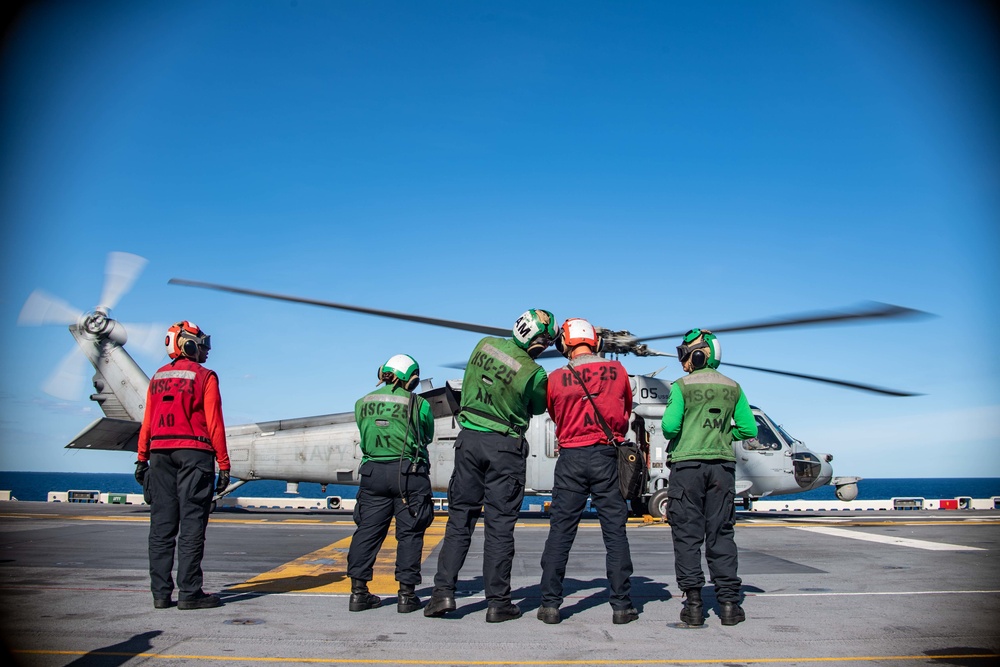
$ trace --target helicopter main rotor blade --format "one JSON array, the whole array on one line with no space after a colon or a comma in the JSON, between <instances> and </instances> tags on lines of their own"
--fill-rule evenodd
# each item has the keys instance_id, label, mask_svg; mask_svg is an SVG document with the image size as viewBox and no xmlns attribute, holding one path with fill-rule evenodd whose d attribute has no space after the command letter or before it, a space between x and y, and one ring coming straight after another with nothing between
<instances>
[{"instance_id":1,"label":"helicopter main rotor blade","mask_svg":"<svg viewBox=\"0 0 1000 667\"><path fill-rule=\"evenodd\" d=\"M905 397L918 396L922 394L879 387L865 384L799 373L738 364L727 362L721 362L722 365L779 375L819 382L857 390L870 392L890 396Z\"/></svg>"},{"instance_id":2,"label":"helicopter main rotor blade","mask_svg":"<svg viewBox=\"0 0 1000 667\"><path fill-rule=\"evenodd\" d=\"M922 394L879 387L860 383L793 372L726 362L720 362L720 365L726 365L738 368L779 375L834 385L847 388L890 396L905 397L918 396ZM651 350L644 356L656 356L677 358L676 354ZM538 357L545 357L562 356L554 350L547 350ZM445 365L446 367L459 368L464 368L466 364ZM653 376L662 371L665 367L651 374Z\"/></svg>"},{"instance_id":3,"label":"helicopter main rotor blade","mask_svg":"<svg viewBox=\"0 0 1000 667\"><path fill-rule=\"evenodd\" d=\"M426 324L448 328L504 337L511 335L511 328L500 328L470 323L440 319L338 303L314 299L279 294L177 278L172 278L167 282L170 284L195 287L284 301L307 304L389 318Z\"/></svg>"},{"instance_id":4,"label":"helicopter main rotor blade","mask_svg":"<svg viewBox=\"0 0 1000 667\"><path fill-rule=\"evenodd\" d=\"M855 322L867 320L918 317L933 317L931 313L896 305L873 302L868 302L863 305L842 311L828 311L786 316L753 322L717 327L707 327L714 333L725 333L837 323ZM635 338L638 342L669 338L680 338L687 332L675 332Z\"/></svg>"}]
</instances>

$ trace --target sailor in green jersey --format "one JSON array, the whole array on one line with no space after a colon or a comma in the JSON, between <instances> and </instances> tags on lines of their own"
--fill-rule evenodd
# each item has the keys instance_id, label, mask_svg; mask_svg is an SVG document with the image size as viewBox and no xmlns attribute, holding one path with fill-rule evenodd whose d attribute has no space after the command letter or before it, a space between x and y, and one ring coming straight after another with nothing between
<instances>
[{"instance_id":1,"label":"sailor in green jersey","mask_svg":"<svg viewBox=\"0 0 1000 667\"><path fill-rule=\"evenodd\" d=\"M349 611L362 611L380 606L382 600L369 592L367 583L372 579L375 560L394 517L397 546L395 577L399 584L397 611L405 614L421 608L414 587L421 583L421 565L424 533L434 519L427 447L434 435L434 422L429 402L412 392L419 383L419 366L411 356L399 354L392 357L378 369L379 382L386 385L357 400L354 414L360 431L360 442L363 458L359 470L360 482L354 514L357 527L350 545L347 571L352 583Z\"/></svg>"},{"instance_id":2,"label":"sailor in green jersey","mask_svg":"<svg viewBox=\"0 0 1000 667\"><path fill-rule=\"evenodd\" d=\"M461 430L456 441L454 468L448 491L449 511L445 534L440 550L432 598L424 609L425 616L436 617L457 609L454 595L458 576L469 550L472 534L480 515L484 515L484 551L483 576L487 605L486 622L501 622L521 616L520 608L511 601L510 577L514 552L513 530L523 501L528 445L524 437L530 417L546 411L547 374L534 360L555 338L555 319L550 311L529 309L515 322L512 339L488 337L479 342L471 355L464 375L458 420Z\"/></svg>"},{"instance_id":3,"label":"sailor in green jersey","mask_svg":"<svg viewBox=\"0 0 1000 667\"><path fill-rule=\"evenodd\" d=\"M735 505L735 460L731 441L757 437L757 425L747 400L739 384L717 371L722 358L718 339L708 330L691 329L677 348L678 358L688 375L677 379L672 385L661 424L663 436L668 439L668 463L670 470L668 492L668 511L675 557L675 576L685 599L679 619L689 625L700 626L704 621L701 593L705 580L701 565L702 543L720 607L719 617L723 625L734 625L745 620L745 613L740 605L741 580L738 576L738 552L734 537Z\"/></svg>"}]
</instances>

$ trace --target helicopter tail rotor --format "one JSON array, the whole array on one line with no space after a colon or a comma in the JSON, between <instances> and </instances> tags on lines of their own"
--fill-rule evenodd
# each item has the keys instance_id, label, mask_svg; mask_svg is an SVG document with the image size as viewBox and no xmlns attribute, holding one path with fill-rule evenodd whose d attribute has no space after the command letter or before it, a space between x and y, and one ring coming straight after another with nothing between
<instances>
[{"instance_id":1,"label":"helicopter tail rotor","mask_svg":"<svg viewBox=\"0 0 1000 667\"><path fill-rule=\"evenodd\" d=\"M40 289L36 289L29 296L21 310L17 322L21 326L69 325L78 323L84 312L73 307L64 301Z\"/></svg>"},{"instance_id":2,"label":"helicopter tail rotor","mask_svg":"<svg viewBox=\"0 0 1000 667\"><path fill-rule=\"evenodd\" d=\"M165 325L145 324L124 324L112 319L110 311L130 289L147 263L145 258L125 252L110 252L107 258L104 283L99 304L91 312L85 312L40 289L33 291L24 304L18 318L18 326L44 326L53 325L66 326L96 342L110 341L119 346L124 344L131 334L131 346L152 355L162 356ZM74 400L80 397L86 376L86 361L79 346L74 346L42 386L42 390L59 399Z\"/></svg>"},{"instance_id":3,"label":"helicopter tail rotor","mask_svg":"<svg viewBox=\"0 0 1000 667\"><path fill-rule=\"evenodd\" d=\"M107 311L115 307L119 301L130 289L148 262L145 258L132 254L118 251L109 253L105 271L105 280L98 309Z\"/></svg>"}]
</instances>

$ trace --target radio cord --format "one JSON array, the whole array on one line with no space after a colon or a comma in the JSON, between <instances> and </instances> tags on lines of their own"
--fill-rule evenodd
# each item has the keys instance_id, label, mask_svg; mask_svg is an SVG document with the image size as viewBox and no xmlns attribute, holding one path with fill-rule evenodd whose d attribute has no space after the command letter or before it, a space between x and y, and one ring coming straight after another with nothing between
<instances>
[{"instance_id":1,"label":"radio cord","mask_svg":"<svg viewBox=\"0 0 1000 667\"><path fill-rule=\"evenodd\" d=\"M415 394L411 391L409 397L406 417L407 425L398 465L398 470L397 483L402 503L412 518L416 518L416 512L408 503L407 493L403 487L403 474L402 469L409 438L410 430L412 423L412 413L415 400ZM419 428L417 434L419 438ZM410 462L411 467L414 462Z\"/></svg>"}]
</instances>

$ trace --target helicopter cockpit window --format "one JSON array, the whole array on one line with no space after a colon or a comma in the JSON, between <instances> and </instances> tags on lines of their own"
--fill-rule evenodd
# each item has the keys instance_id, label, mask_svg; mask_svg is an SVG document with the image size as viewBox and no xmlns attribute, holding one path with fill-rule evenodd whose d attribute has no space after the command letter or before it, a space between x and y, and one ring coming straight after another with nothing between
<instances>
[{"instance_id":1,"label":"helicopter cockpit window","mask_svg":"<svg viewBox=\"0 0 1000 667\"><path fill-rule=\"evenodd\" d=\"M787 443L791 443L802 442L787 433L781 425L776 425L777 430Z\"/></svg>"},{"instance_id":2,"label":"helicopter cockpit window","mask_svg":"<svg viewBox=\"0 0 1000 667\"><path fill-rule=\"evenodd\" d=\"M743 446L746 450L755 451L776 451L781 449L781 442L769 425L760 415L755 415L758 428L758 437L743 441Z\"/></svg>"}]
</instances>

